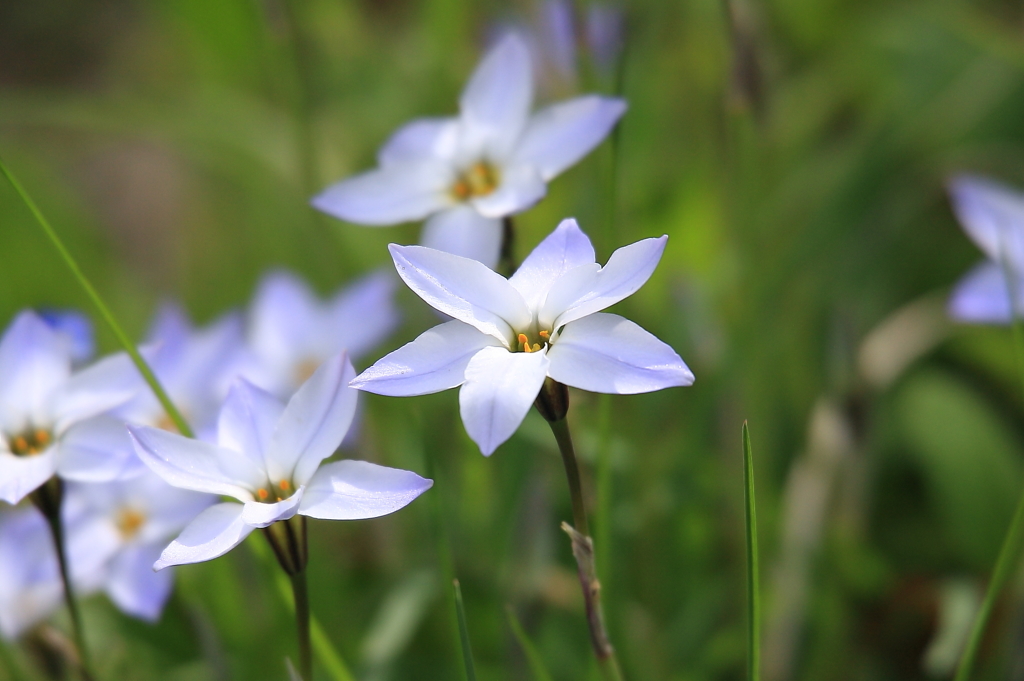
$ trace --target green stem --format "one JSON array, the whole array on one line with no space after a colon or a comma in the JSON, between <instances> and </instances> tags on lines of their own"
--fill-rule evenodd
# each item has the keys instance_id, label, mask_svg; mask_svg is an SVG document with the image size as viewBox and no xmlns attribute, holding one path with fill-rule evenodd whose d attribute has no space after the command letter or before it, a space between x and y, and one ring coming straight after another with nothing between
<instances>
[{"instance_id":1,"label":"green stem","mask_svg":"<svg viewBox=\"0 0 1024 681\"><path fill-rule=\"evenodd\" d=\"M571 497L575 528L580 534L589 536L589 531L582 490L581 480L577 461L567 419L563 418L549 423L559 448L565 469Z\"/></svg>"},{"instance_id":2,"label":"green stem","mask_svg":"<svg viewBox=\"0 0 1024 681\"><path fill-rule=\"evenodd\" d=\"M303 681L312 681L312 653L310 633L310 615L306 571L302 570L291 576L291 583L295 606L295 610L299 652L299 668Z\"/></svg>"},{"instance_id":3,"label":"green stem","mask_svg":"<svg viewBox=\"0 0 1024 681\"><path fill-rule=\"evenodd\" d=\"M71 619L73 636L77 650L81 676L86 681L92 681L95 677L91 670L90 658L85 640L80 613L72 584L68 563L64 530L61 514L63 499L63 484L59 478L53 477L30 495L32 501L45 518L53 540L63 587L65 600Z\"/></svg>"},{"instance_id":4,"label":"green stem","mask_svg":"<svg viewBox=\"0 0 1024 681\"><path fill-rule=\"evenodd\" d=\"M507 277L511 277L518 268L515 258L515 225L512 216L505 216L502 221L502 239L499 258L498 271Z\"/></svg>"},{"instance_id":5,"label":"green stem","mask_svg":"<svg viewBox=\"0 0 1024 681\"><path fill-rule=\"evenodd\" d=\"M744 490L747 562L748 622L748 681L760 681L760 623L761 615L758 544L754 474L748 425L744 421L742 429L745 486Z\"/></svg>"},{"instance_id":6,"label":"green stem","mask_svg":"<svg viewBox=\"0 0 1024 681\"><path fill-rule=\"evenodd\" d=\"M476 681L476 676L475 667L464 608L460 583L458 579L452 579L453 585L462 652L464 673L466 681Z\"/></svg>"},{"instance_id":7,"label":"green stem","mask_svg":"<svg viewBox=\"0 0 1024 681\"><path fill-rule=\"evenodd\" d=\"M16 192L25 204L101 315L125 351L130 357L168 416L182 435L194 437L193 432L179 410L175 406L149 366L117 322L112 313L85 275L58 235L32 199L0 158L0 169Z\"/></svg>"}]
</instances>

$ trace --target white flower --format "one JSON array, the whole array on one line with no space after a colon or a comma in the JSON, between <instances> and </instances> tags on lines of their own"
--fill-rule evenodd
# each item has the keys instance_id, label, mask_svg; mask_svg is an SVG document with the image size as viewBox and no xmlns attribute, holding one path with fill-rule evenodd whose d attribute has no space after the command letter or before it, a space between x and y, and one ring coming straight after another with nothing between
<instances>
[{"instance_id":1,"label":"white flower","mask_svg":"<svg viewBox=\"0 0 1024 681\"><path fill-rule=\"evenodd\" d=\"M398 272L412 290L435 308L455 319L432 329L374 364L351 383L355 387L378 394L400 396L427 394L459 386L461 415L468 433L486 456L513 434L532 405L546 377L566 385L597 392L632 394L691 384L695 378L674 350L643 329L618 315L598 312L634 293L647 281L661 257L667 238L646 239L617 250L602 269L595 261L594 248L573 219L565 220L526 259L514 275L507 280L475 261L424 247L390 246Z\"/></svg>"},{"instance_id":2,"label":"white flower","mask_svg":"<svg viewBox=\"0 0 1024 681\"><path fill-rule=\"evenodd\" d=\"M128 426L139 455L152 470L174 487L232 497L242 503L222 502L206 509L163 552L154 569L214 559L240 543L251 531L298 514L323 519L357 519L378 517L402 508L431 486L431 482L413 473L360 461L344 460L321 465L322 461L335 451L352 421L357 393L347 385L355 373L345 353L326 361L285 405L271 395L241 379L233 385L218 420L217 444L194 440L152 427Z\"/></svg>"},{"instance_id":3,"label":"white flower","mask_svg":"<svg viewBox=\"0 0 1024 681\"><path fill-rule=\"evenodd\" d=\"M79 526L76 537L78 543L88 542L93 547L106 547L107 557L97 584L124 613L152 622L158 619L171 592L173 584L173 571L154 572L153 565L169 541L203 511L217 501L215 496L173 488L145 467L144 473L134 479L98 484L73 484L68 486L68 493L81 507Z\"/></svg>"},{"instance_id":4,"label":"white flower","mask_svg":"<svg viewBox=\"0 0 1024 681\"><path fill-rule=\"evenodd\" d=\"M392 300L396 282L393 275L387 272L375 272L355 282L326 301L321 301L301 279L287 272L277 271L263 277L251 307L247 343L253 357L241 374L255 385L282 397L290 396L323 362L345 350L352 357L357 357L379 344L398 325L399 315Z\"/></svg>"},{"instance_id":5,"label":"white flower","mask_svg":"<svg viewBox=\"0 0 1024 681\"><path fill-rule=\"evenodd\" d=\"M1017 315L1024 315L1024 195L990 180L976 177L959 176L950 183L949 189L955 211L965 232L989 259L978 265L957 284L949 302L949 315L961 321L983 323L1010 323L1012 316L1011 288L1006 275L1008 270L1012 279Z\"/></svg>"},{"instance_id":6,"label":"white flower","mask_svg":"<svg viewBox=\"0 0 1024 681\"><path fill-rule=\"evenodd\" d=\"M17 503L56 473L66 479L95 481L115 479L131 467L131 450L114 444L123 440L123 424L109 416L97 416L128 401L140 387L138 373L123 353L103 360L73 374L70 347L63 337L29 310L18 315L0 340L0 499L12 504Z\"/></svg>"},{"instance_id":7,"label":"white flower","mask_svg":"<svg viewBox=\"0 0 1024 681\"><path fill-rule=\"evenodd\" d=\"M342 219L366 225L386 225L427 218L422 237L423 245L481 261L491 267L497 263L502 239L501 219L532 206L546 194L546 183L580 160L606 136L627 108L624 100L590 95L555 104L530 115L533 97L533 80L529 49L517 34L509 34L489 52L472 76L461 97L459 118L418 119L399 129L378 153L379 167L331 186L311 201L317 209Z\"/></svg>"}]
</instances>

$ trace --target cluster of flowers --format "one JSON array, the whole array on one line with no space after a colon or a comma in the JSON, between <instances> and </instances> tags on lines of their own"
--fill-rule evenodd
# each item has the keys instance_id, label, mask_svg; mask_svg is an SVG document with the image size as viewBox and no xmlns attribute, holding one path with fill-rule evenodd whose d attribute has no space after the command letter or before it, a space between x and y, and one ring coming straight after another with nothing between
<instances>
[{"instance_id":1,"label":"cluster of flowers","mask_svg":"<svg viewBox=\"0 0 1024 681\"><path fill-rule=\"evenodd\" d=\"M512 33L494 46L473 75L461 98L459 117L414 121L397 132L379 153L379 168L333 185L312 201L316 207L340 218L372 225L426 219L422 246L390 246L397 274L415 293L449 319L356 375L349 358L376 346L396 325L392 275L376 272L324 304L295 277L278 272L263 280L247 318L233 313L197 330L177 307L167 306L159 314L141 352L197 437L186 437L123 354L75 370L76 326L24 311L0 340L0 499L15 505L28 496L44 514L26 508L5 512L0 522L0 631L14 636L58 606L62 590L57 558L44 528L58 508L72 584L81 592L103 589L124 612L147 619L157 618L171 588L170 566L209 560L230 551L252 531L298 515L327 519L374 518L405 506L432 485L418 474L353 460L324 463L341 445L355 414L358 389L393 396L421 395L460 386L460 410L467 432L487 456L511 436L548 385L627 395L692 384L693 376L675 350L625 318L602 311L640 289L659 263L668 237L646 239L615 251L604 266L598 265L592 244L573 219L566 219L530 253L508 279L495 272L511 216L543 198L547 182L588 153L606 136L627 108L621 99L587 95L531 113L534 77L525 41ZM289 553L274 546L284 569L294 576L304 570L305 548Z\"/></svg>"}]
</instances>

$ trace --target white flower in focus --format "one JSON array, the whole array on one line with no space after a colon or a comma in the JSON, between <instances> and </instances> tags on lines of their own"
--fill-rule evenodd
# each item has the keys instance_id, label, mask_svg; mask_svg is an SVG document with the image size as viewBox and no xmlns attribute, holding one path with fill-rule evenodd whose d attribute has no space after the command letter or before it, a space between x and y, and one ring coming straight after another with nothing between
<instances>
[{"instance_id":1,"label":"white flower in focus","mask_svg":"<svg viewBox=\"0 0 1024 681\"><path fill-rule=\"evenodd\" d=\"M948 185L954 209L963 229L988 258L963 277L956 286L949 302L949 313L955 319L966 322L1009 324L1012 319L1015 299L1017 316L1024 315L1024 195L991 180L968 176L959 176ZM1012 297L1010 283L1007 279L1007 271L1012 281Z\"/></svg>"},{"instance_id":2,"label":"white flower in focus","mask_svg":"<svg viewBox=\"0 0 1024 681\"><path fill-rule=\"evenodd\" d=\"M93 481L115 479L132 466L131 450L115 444L123 441L123 426L117 419L101 414L129 400L141 386L136 369L124 353L107 358L73 374L70 347L63 336L56 332L33 312L27 310L17 316L0 340L0 499L14 505L55 474L67 479Z\"/></svg>"},{"instance_id":3,"label":"white flower in focus","mask_svg":"<svg viewBox=\"0 0 1024 681\"><path fill-rule=\"evenodd\" d=\"M286 405L273 396L241 379L234 384L220 413L216 444L190 439L163 430L142 426L128 426L140 458L158 475L174 487L231 497L242 503L221 502L203 511L163 552L153 568L206 561L226 553L254 530L300 514L315 518L342 520L380 517L404 507L433 484L414 473L349 459L320 465L337 448L353 419L357 392L347 385L355 373L345 353L328 360L299 388Z\"/></svg>"},{"instance_id":4,"label":"white flower in focus","mask_svg":"<svg viewBox=\"0 0 1024 681\"><path fill-rule=\"evenodd\" d=\"M624 100L593 95L579 97L547 107L532 115L533 77L529 51L523 40L515 33L508 35L489 52L473 74L461 96L459 117L415 120L396 131L378 154L379 167L332 185L312 200L314 207L335 217L366 225L386 225L427 218L421 241L425 246L472 258L492 267L498 262L502 236L501 219L530 207L546 195L546 183L580 160L604 139L627 108Z\"/></svg>"},{"instance_id":5,"label":"white flower in focus","mask_svg":"<svg viewBox=\"0 0 1024 681\"><path fill-rule=\"evenodd\" d=\"M432 393L461 385L460 408L466 430L486 456L513 434L536 399L545 378L588 391L622 394L640 393L693 383L694 376L673 349L640 327L617 315L599 312L637 291L648 279L660 260L667 238L647 239L616 250L603 268L595 262L595 251L587 237L570 218L537 246L509 280L475 261L424 247L390 246L399 274L415 293L454 320L435 327L376 363L351 382L354 387L378 394L400 396Z\"/></svg>"},{"instance_id":6,"label":"white flower in focus","mask_svg":"<svg viewBox=\"0 0 1024 681\"><path fill-rule=\"evenodd\" d=\"M350 357L357 357L380 343L398 324L399 314L392 300L396 282L390 272L376 272L362 278L325 301L319 299L307 284L293 274L277 270L263 277L251 307L247 342L252 358L241 374L250 382L281 397L290 396L324 361L346 350Z\"/></svg>"},{"instance_id":7,"label":"white flower in focus","mask_svg":"<svg viewBox=\"0 0 1024 681\"><path fill-rule=\"evenodd\" d=\"M144 466L144 473L134 479L98 484L73 484L68 486L68 493L78 499L82 508L79 534L88 533L90 545L107 547L108 556L97 586L103 589L118 608L127 614L151 622L158 620L173 587L173 571L154 572L153 566L168 542L203 511L217 501L215 496L174 488Z\"/></svg>"}]
</instances>

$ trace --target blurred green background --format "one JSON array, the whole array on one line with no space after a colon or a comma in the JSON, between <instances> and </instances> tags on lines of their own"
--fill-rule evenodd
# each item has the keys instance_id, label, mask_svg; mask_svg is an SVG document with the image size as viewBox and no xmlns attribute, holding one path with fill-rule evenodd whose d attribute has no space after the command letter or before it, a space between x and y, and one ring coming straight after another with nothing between
<instances>
[{"instance_id":1,"label":"blurred green background","mask_svg":"<svg viewBox=\"0 0 1024 681\"><path fill-rule=\"evenodd\" d=\"M604 260L614 248L648 236L671 235L663 262L649 283L617 309L674 346L698 376L694 387L611 399L573 392L571 416L582 458L611 630L629 680L740 680L745 674L745 581L740 424L749 419L757 474L766 614L764 645L766 681L948 679L1024 481L1024 408L1008 329L959 327L944 320L944 295L980 255L957 227L943 189L948 174L967 169L1024 186L1024 8L1010 1L636 0L623 6L626 30L619 68L602 71L581 44L577 77L546 77L541 101L620 88L631 106L616 137L555 182L544 202L517 218L520 258L565 216L577 216ZM0 150L132 333L142 335L159 299L179 298L199 322L246 304L262 271L280 265L303 274L323 295L387 261L387 242L415 243L419 225L369 230L315 215L306 199L331 181L373 165L375 151L391 131L413 116L453 114L459 91L491 35L510 23L537 29L545 15L541 3L451 0L38 0L0 3ZM360 457L432 476L435 489L396 516L360 523L312 522L312 608L360 681L461 679L449 579L461 578L479 678L489 681L533 678L506 616L510 605L557 681L594 676L571 549L557 523L572 516L557 449L536 413L490 460L479 455L458 420L456 391L420 398L367 397ZM87 600L84 615L104 679L284 679L283 657L294 654L293 622L269 581L271 569L243 547L220 560L178 570L179 586L159 626L129 621L100 596ZM72 306L94 312L9 186L0 184L0 321L27 306ZM1024 602L1014 588L998 604L976 679L1024 679ZM0 679L37 679L47 645L45 629L3 649ZM362 365L413 338L437 318L403 289L404 327ZM115 349L108 331L98 327L101 347Z\"/></svg>"}]
</instances>

